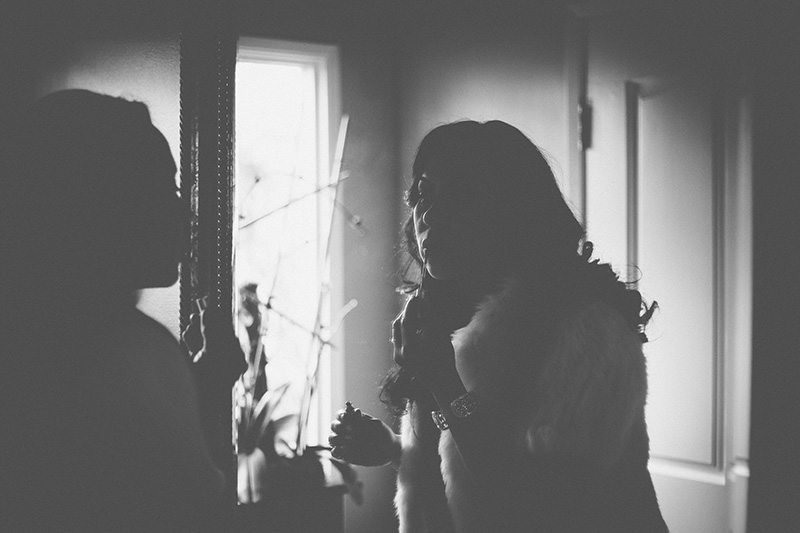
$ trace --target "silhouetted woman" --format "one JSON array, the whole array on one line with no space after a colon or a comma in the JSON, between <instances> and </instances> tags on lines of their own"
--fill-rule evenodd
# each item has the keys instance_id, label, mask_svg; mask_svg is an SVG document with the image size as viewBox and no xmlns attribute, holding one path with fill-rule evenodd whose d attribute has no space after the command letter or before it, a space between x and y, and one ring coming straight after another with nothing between
<instances>
[{"instance_id":1,"label":"silhouetted woman","mask_svg":"<svg viewBox=\"0 0 800 533\"><path fill-rule=\"evenodd\" d=\"M5 126L2 142L1 226L2 248L2 395L0 528L4 531L195 531L207 524L222 498L223 476L211 461L200 424L193 383L185 357L169 331L135 309L135 291L140 288L172 285L176 279L184 224L174 179L176 168L164 136L152 125L146 105L81 90L55 92L34 103L14 129Z\"/></svg>"},{"instance_id":2,"label":"silhouetted woman","mask_svg":"<svg viewBox=\"0 0 800 533\"><path fill-rule=\"evenodd\" d=\"M421 281L393 326L395 367L384 382L383 397L402 414L401 435L396 437L387 425L357 410L344 411L332 425L334 454L356 464L374 465L394 462L398 469L397 507L401 532L433 531L666 532L647 467L649 452L644 416L646 373L642 351L643 327L648 315L639 294L620 282L609 266L591 260L591 243L580 246L585 232L568 207L542 154L519 130L501 121L452 123L434 129L422 141L413 165L413 182L406 195L411 214L404 229L407 250L421 271Z\"/></svg>"}]
</instances>

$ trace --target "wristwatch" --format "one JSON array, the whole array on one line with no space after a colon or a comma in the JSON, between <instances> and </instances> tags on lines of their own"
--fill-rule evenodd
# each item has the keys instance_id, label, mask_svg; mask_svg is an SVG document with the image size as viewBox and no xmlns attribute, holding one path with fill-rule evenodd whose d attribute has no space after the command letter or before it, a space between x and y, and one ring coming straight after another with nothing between
<instances>
[{"instance_id":1,"label":"wristwatch","mask_svg":"<svg viewBox=\"0 0 800 533\"><path fill-rule=\"evenodd\" d=\"M450 412L457 418L466 419L476 410L479 404L476 395L470 392L468 392L463 395L450 402ZM433 410L431 414L432 419L437 428L441 431L449 430L450 426L448 421L443 411L437 410Z\"/></svg>"}]
</instances>

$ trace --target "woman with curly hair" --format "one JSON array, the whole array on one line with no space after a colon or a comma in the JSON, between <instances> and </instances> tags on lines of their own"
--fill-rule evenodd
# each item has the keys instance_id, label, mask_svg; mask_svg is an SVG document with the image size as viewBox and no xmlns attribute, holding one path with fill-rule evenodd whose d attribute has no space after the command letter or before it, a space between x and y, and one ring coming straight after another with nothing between
<instances>
[{"instance_id":1,"label":"woman with curly hair","mask_svg":"<svg viewBox=\"0 0 800 533\"><path fill-rule=\"evenodd\" d=\"M330 440L334 455L358 465L395 464L398 470L396 504L401 532L570 531L666 532L647 467L649 448L644 416L647 382L642 343L647 340L642 331L652 309L605 264L591 260L591 243L583 242L585 232L568 207L540 150L517 129L501 121L465 121L438 126L423 139L413 165L413 181L406 197L411 212L404 229L406 250L421 271L404 309L392 326L395 365L383 383L382 398L402 416L401 435L360 410L349 408L334 421Z\"/></svg>"}]
</instances>

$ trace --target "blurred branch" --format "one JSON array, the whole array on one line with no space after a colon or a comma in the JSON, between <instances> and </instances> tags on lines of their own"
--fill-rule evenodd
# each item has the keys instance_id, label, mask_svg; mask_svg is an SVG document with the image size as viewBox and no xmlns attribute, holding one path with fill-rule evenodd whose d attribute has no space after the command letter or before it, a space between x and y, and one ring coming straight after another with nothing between
<instances>
[{"instance_id":1,"label":"blurred branch","mask_svg":"<svg viewBox=\"0 0 800 533\"><path fill-rule=\"evenodd\" d=\"M342 176L337 182L328 184L317 188L310 192L292 199L284 204L265 213L240 224L239 227L240 230L248 227L263 219L267 218L276 213L281 211L302 200L330 188L336 188L339 182L343 181L349 178L349 173L345 172L342 172Z\"/></svg>"}]
</instances>

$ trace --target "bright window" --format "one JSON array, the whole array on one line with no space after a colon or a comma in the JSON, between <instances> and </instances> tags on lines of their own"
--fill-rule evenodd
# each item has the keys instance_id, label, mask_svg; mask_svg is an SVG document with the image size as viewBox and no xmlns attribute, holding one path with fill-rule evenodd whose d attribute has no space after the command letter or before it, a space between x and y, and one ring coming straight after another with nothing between
<instances>
[{"instance_id":1,"label":"bright window","mask_svg":"<svg viewBox=\"0 0 800 533\"><path fill-rule=\"evenodd\" d=\"M255 39L241 39L236 70L235 124L236 160L236 211L238 219L234 279L241 298L238 305L239 335L246 354L250 354L250 368L235 389L240 419L244 408L251 413L267 389L276 401L279 391L282 397L269 417L273 420L288 420L277 436L277 452L287 454L297 447L299 418L308 420L304 444L325 443L332 414L332 379L339 371L331 365L332 349L327 342L332 335L330 286L331 280L329 236L336 189L335 154L336 130L339 126L337 94L338 64L335 47ZM316 379L313 394L308 384Z\"/></svg>"}]
</instances>

